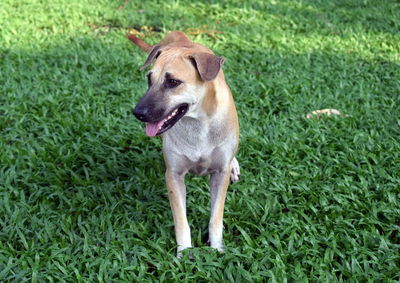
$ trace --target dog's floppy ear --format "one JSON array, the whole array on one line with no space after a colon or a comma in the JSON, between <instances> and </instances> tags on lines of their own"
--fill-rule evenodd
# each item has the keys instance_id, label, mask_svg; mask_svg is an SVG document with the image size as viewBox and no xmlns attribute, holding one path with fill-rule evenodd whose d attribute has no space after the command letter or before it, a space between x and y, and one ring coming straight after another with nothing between
<instances>
[{"instance_id":1,"label":"dog's floppy ear","mask_svg":"<svg viewBox=\"0 0 400 283\"><path fill-rule=\"evenodd\" d=\"M224 62L224 58L215 55L210 53L201 52L199 53L195 53L190 55L189 57L192 61L195 67L198 71L202 80L206 81L210 81L216 78Z\"/></svg>"},{"instance_id":2,"label":"dog's floppy ear","mask_svg":"<svg viewBox=\"0 0 400 283\"><path fill-rule=\"evenodd\" d=\"M162 45L158 45L158 44L154 46L153 47L149 53L149 54L144 64L143 65L140 69L143 70L148 66L154 62L159 56L161 53L161 49Z\"/></svg>"}]
</instances>

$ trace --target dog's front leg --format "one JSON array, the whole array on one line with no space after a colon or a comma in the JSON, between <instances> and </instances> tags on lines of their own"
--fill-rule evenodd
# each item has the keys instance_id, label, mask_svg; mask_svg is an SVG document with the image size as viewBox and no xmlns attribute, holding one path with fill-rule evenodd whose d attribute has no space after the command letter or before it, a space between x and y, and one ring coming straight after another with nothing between
<instances>
[{"instance_id":1,"label":"dog's front leg","mask_svg":"<svg viewBox=\"0 0 400 283\"><path fill-rule=\"evenodd\" d=\"M191 241L190 228L187 220L186 213L186 188L184 182L184 175L180 175L176 173L171 170L167 169L166 174L166 180L169 198L173 216L175 228L176 241L178 246L177 249L177 256L180 257L181 255L181 251L187 248L191 247Z\"/></svg>"},{"instance_id":2,"label":"dog's front leg","mask_svg":"<svg viewBox=\"0 0 400 283\"><path fill-rule=\"evenodd\" d=\"M222 236L223 230L223 220L224 206L228 185L229 187L230 173L230 168L214 173L211 176L210 182L211 200L211 215L209 225L209 238L210 246L217 249L218 251L222 252L223 250Z\"/></svg>"}]
</instances>

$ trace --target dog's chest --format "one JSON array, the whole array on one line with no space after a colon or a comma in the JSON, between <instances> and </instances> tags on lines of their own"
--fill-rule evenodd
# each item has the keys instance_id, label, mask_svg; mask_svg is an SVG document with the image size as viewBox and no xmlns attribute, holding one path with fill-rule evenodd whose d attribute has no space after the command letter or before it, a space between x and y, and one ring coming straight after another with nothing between
<instances>
[{"instance_id":1,"label":"dog's chest","mask_svg":"<svg viewBox=\"0 0 400 283\"><path fill-rule=\"evenodd\" d=\"M186 132L174 139L174 151L180 155L186 158L188 162L192 166L198 166L200 170L201 167L208 168L213 159L213 151L215 147L208 137L207 134L200 130L196 133L190 132Z\"/></svg>"},{"instance_id":2,"label":"dog's chest","mask_svg":"<svg viewBox=\"0 0 400 283\"><path fill-rule=\"evenodd\" d=\"M210 127L205 127L202 125L195 123L185 125L177 125L164 135L164 146L167 152L172 152L176 162L172 162L177 166L184 168L191 173L197 175L207 175L223 169L226 165L231 155L231 152L234 147L226 142L221 142L216 134L210 131Z\"/></svg>"}]
</instances>

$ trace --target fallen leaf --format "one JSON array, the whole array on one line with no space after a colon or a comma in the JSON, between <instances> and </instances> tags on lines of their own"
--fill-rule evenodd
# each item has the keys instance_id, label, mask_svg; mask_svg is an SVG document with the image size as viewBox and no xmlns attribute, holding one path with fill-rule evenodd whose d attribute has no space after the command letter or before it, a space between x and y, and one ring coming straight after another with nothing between
<instances>
[{"instance_id":1,"label":"fallen leaf","mask_svg":"<svg viewBox=\"0 0 400 283\"><path fill-rule=\"evenodd\" d=\"M319 119L322 118L322 115L330 116L333 115L341 115L340 111L335 109L320 109L322 110L317 110L313 111L305 116L307 117L305 118L310 119L315 118Z\"/></svg>"}]
</instances>

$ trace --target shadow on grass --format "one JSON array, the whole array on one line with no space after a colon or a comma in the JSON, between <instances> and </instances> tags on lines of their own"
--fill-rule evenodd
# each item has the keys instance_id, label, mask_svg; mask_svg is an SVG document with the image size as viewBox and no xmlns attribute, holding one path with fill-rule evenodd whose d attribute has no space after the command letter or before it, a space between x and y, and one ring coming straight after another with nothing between
<instances>
[{"instance_id":1,"label":"shadow on grass","mask_svg":"<svg viewBox=\"0 0 400 283\"><path fill-rule=\"evenodd\" d=\"M131 108L144 90L143 75L137 71L140 62L135 62L130 53L127 42L125 52L121 50L121 46L115 47L101 41L101 38L81 38L72 40L64 45L52 46L41 51L25 50L2 50L2 70L6 75L1 80L2 87L0 102L2 141L4 148L2 155L2 170L9 186L24 188L28 198L35 194L38 200L38 187L46 188L40 198L44 198L54 190L59 194L67 194L59 199L68 199L68 195L76 193L75 187L78 187L82 197L93 199L93 195L85 196L88 191L81 188L107 184L110 193L127 190L140 199L150 197L145 192L145 186L161 192L163 175L162 171L163 163L159 140L145 140L143 127L131 114ZM113 182L124 182L128 180L136 185L126 187L114 186ZM145 183L146 176L154 182ZM103 199L99 195L95 199Z\"/></svg>"}]
</instances>

